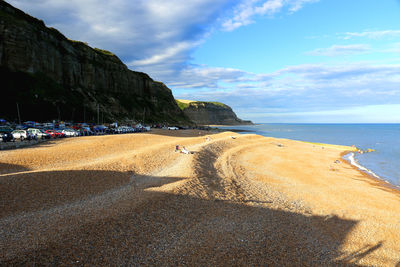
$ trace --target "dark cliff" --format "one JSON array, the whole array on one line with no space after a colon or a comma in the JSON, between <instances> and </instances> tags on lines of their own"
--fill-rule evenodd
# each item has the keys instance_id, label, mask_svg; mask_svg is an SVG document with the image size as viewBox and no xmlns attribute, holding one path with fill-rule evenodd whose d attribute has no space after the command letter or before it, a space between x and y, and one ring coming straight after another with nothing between
<instances>
[{"instance_id":1,"label":"dark cliff","mask_svg":"<svg viewBox=\"0 0 400 267\"><path fill-rule=\"evenodd\" d=\"M230 107L224 104L217 102L207 102L195 101L181 100L177 100L178 105L183 111L187 117L195 123L199 125L233 125L248 124L252 124L252 122L239 119Z\"/></svg>"},{"instance_id":2,"label":"dark cliff","mask_svg":"<svg viewBox=\"0 0 400 267\"><path fill-rule=\"evenodd\" d=\"M16 104L18 102L22 120L48 120L55 119L79 121L97 121L97 115L103 121L126 120L134 120L141 121L144 117L146 122L187 122L188 120L175 102L171 90L161 83L154 81L146 74L129 70L118 58L110 52L90 47L84 43L70 40L55 29L46 27L43 22L28 15L0 0L0 82L1 86L0 117L11 119L17 118L17 111Z\"/></svg>"}]
</instances>

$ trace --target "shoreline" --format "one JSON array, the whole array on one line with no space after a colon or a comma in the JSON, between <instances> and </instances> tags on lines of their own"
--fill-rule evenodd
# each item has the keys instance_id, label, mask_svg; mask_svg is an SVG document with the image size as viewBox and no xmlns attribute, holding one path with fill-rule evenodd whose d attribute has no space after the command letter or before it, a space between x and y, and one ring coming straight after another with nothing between
<instances>
[{"instance_id":1,"label":"shoreline","mask_svg":"<svg viewBox=\"0 0 400 267\"><path fill-rule=\"evenodd\" d=\"M352 151L346 151L341 153L341 157L344 161L345 162L358 171L363 175L369 179L371 179L371 182L374 182L375 185L382 186L391 190L393 190L393 193L398 194L400 195L400 186L396 185L395 185L384 179L367 168L360 164L358 162L354 157L354 152ZM344 158L350 154L353 154L353 160Z\"/></svg>"}]
</instances>

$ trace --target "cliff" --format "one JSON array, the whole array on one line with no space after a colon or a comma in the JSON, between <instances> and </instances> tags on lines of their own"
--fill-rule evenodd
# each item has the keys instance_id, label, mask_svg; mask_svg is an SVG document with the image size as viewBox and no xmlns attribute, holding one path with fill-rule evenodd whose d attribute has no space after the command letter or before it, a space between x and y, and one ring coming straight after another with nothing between
<instances>
[{"instance_id":1,"label":"cliff","mask_svg":"<svg viewBox=\"0 0 400 267\"><path fill-rule=\"evenodd\" d=\"M46 27L43 22L28 15L3 1L0 1L0 81L1 85L0 116L9 119L17 119L17 112L16 103L18 102L22 120L49 120L54 119L80 121L98 121L98 116L101 121L128 120L142 121L144 117L146 122L189 122L175 102L171 90L162 83L154 81L146 74L129 70L120 59L108 51L89 47L86 43L70 40L55 29Z\"/></svg>"},{"instance_id":2,"label":"cliff","mask_svg":"<svg viewBox=\"0 0 400 267\"><path fill-rule=\"evenodd\" d=\"M252 122L239 119L230 107L222 103L216 102L207 102L184 100L176 100L179 106L183 111L186 116L195 123L199 125L233 125L248 124L252 124Z\"/></svg>"}]
</instances>

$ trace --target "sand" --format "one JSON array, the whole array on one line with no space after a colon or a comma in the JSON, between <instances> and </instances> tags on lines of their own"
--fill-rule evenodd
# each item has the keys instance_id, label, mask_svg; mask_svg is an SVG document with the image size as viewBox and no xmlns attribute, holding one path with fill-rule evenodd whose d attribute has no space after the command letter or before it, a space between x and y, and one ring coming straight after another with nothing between
<instances>
[{"instance_id":1,"label":"sand","mask_svg":"<svg viewBox=\"0 0 400 267\"><path fill-rule=\"evenodd\" d=\"M400 266L400 193L357 170L340 158L346 147L326 146L295 141L229 132L213 134L203 131L186 130L178 131L154 130L149 133L74 138L48 142L28 148L0 152L0 265L146 265L247 266L252 265L297 266L325 266L340 265L363 266ZM183 145L195 154L186 155L174 151L177 144Z\"/></svg>"}]
</instances>

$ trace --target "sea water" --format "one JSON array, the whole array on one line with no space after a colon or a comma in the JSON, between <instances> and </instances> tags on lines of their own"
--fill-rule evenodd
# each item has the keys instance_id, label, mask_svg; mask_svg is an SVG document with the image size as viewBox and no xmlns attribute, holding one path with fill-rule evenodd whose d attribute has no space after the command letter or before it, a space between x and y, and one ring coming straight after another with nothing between
<instances>
[{"instance_id":1,"label":"sea water","mask_svg":"<svg viewBox=\"0 0 400 267\"><path fill-rule=\"evenodd\" d=\"M240 126L232 126L220 127L227 129L235 129L243 131L242 133L253 133L266 136L312 142L342 145L352 146L353 145L363 150L374 149L374 152L361 154L355 153L347 155L347 160L352 161L352 164L396 186L400 186L400 124L277 124L263 124Z\"/></svg>"}]
</instances>

